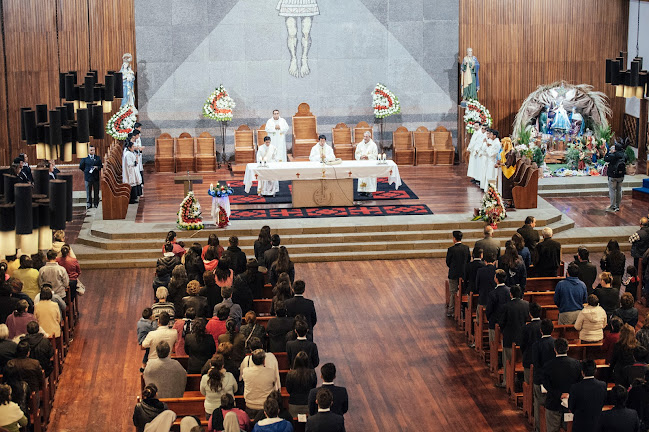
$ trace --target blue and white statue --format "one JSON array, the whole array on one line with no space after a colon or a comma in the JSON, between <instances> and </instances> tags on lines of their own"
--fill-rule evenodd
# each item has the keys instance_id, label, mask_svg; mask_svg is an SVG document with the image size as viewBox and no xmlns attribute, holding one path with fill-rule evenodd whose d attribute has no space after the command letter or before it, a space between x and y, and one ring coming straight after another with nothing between
<instances>
[{"instance_id":1,"label":"blue and white statue","mask_svg":"<svg viewBox=\"0 0 649 432\"><path fill-rule=\"evenodd\" d=\"M468 100L473 99L478 100L478 92L480 89L480 85L478 76L480 65L477 58L473 54L472 48L467 48L467 54L463 59L461 67L461 83L463 100Z\"/></svg>"},{"instance_id":2,"label":"blue and white statue","mask_svg":"<svg viewBox=\"0 0 649 432\"><path fill-rule=\"evenodd\" d=\"M552 130L557 131L561 131L566 132L570 130L571 124L567 112L564 107L562 102L558 108L553 122L551 126Z\"/></svg>"},{"instance_id":3,"label":"blue and white statue","mask_svg":"<svg viewBox=\"0 0 649 432\"><path fill-rule=\"evenodd\" d=\"M131 69L132 55L129 53L125 53L123 56L123 63L121 68L119 72L123 73L122 74L123 96L121 104L121 108L127 105L135 107L135 97L134 90L135 74L132 68Z\"/></svg>"}]
</instances>

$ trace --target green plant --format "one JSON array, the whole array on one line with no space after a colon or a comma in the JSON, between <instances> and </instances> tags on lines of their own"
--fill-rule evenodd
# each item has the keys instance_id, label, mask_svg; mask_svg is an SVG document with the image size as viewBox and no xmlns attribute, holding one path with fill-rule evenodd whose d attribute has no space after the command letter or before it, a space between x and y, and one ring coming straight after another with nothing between
<instances>
[{"instance_id":1,"label":"green plant","mask_svg":"<svg viewBox=\"0 0 649 432\"><path fill-rule=\"evenodd\" d=\"M573 146L571 146L566 150L565 155L565 163L573 169L576 169L579 159L579 149Z\"/></svg>"},{"instance_id":2,"label":"green plant","mask_svg":"<svg viewBox=\"0 0 649 432\"><path fill-rule=\"evenodd\" d=\"M541 166L544 161L545 155L542 150L538 147L535 147L533 151L532 158L531 157L532 162L536 163L538 165L536 166Z\"/></svg>"},{"instance_id":3,"label":"green plant","mask_svg":"<svg viewBox=\"0 0 649 432\"><path fill-rule=\"evenodd\" d=\"M531 128L527 127L518 131L518 144L522 144L527 145L531 142L531 138L532 134Z\"/></svg>"},{"instance_id":4,"label":"green plant","mask_svg":"<svg viewBox=\"0 0 649 432\"><path fill-rule=\"evenodd\" d=\"M604 127L596 124L594 130L595 136L596 138L604 141L610 144L611 143L614 136L614 133L610 125L608 125Z\"/></svg>"},{"instance_id":5,"label":"green plant","mask_svg":"<svg viewBox=\"0 0 649 432\"><path fill-rule=\"evenodd\" d=\"M627 146L625 150L626 160L627 165L630 165L636 162L637 158L633 149L631 146Z\"/></svg>"}]
</instances>

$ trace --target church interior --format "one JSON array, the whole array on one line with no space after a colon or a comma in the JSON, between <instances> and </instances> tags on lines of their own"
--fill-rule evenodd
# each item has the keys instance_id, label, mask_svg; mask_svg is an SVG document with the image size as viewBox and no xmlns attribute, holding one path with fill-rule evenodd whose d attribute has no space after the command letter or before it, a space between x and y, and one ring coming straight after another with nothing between
<instances>
[{"instance_id":1,"label":"church interior","mask_svg":"<svg viewBox=\"0 0 649 432\"><path fill-rule=\"evenodd\" d=\"M649 71L649 0L276 0L4 0L0 2L0 290L0 432L163 431L542 431L649 431Z\"/></svg>"}]
</instances>

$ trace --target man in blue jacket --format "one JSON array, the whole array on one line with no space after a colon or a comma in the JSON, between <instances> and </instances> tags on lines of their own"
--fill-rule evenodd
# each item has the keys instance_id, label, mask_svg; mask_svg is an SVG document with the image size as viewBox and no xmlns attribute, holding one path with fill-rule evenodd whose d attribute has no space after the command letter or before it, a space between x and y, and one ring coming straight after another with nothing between
<instances>
[{"instance_id":1,"label":"man in blue jacket","mask_svg":"<svg viewBox=\"0 0 649 432\"><path fill-rule=\"evenodd\" d=\"M101 159L98 155L95 155L95 147L91 145L88 148L88 155L86 158L82 158L79 165L79 169L83 171L84 173L85 186L87 199L87 209L90 209L93 205L97 207L99 203L99 187L100 171L103 166ZM91 195L94 189L94 197Z\"/></svg>"},{"instance_id":2,"label":"man in blue jacket","mask_svg":"<svg viewBox=\"0 0 649 432\"><path fill-rule=\"evenodd\" d=\"M559 308L559 312L558 323L562 325L571 325L575 323L580 311L583 309L583 305L587 302L587 289L585 284L578 278L579 268L574 264L570 264L568 268L568 277L558 283L555 289L554 300L555 305Z\"/></svg>"}]
</instances>

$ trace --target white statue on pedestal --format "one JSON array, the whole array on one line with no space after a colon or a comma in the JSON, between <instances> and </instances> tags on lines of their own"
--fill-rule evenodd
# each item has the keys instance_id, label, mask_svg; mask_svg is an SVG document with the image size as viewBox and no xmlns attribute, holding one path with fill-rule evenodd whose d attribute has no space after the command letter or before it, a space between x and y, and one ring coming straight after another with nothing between
<instances>
[{"instance_id":1,"label":"white statue on pedestal","mask_svg":"<svg viewBox=\"0 0 649 432\"><path fill-rule=\"evenodd\" d=\"M122 74L123 96L122 100L121 107L127 105L135 107L135 97L134 90L135 74L132 68L131 69L132 55L129 53L125 53L123 56L123 63L120 71ZM116 83L117 85L120 83Z\"/></svg>"}]
</instances>

